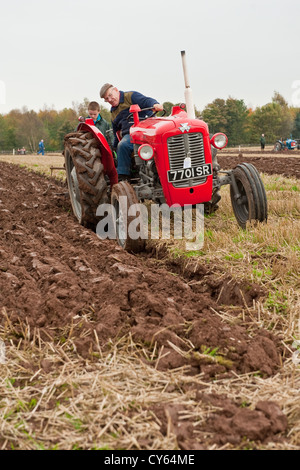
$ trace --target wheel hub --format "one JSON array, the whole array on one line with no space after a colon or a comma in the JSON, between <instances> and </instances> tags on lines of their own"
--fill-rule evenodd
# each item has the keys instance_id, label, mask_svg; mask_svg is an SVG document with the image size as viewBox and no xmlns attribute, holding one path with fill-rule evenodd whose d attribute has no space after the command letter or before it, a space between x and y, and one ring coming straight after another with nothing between
<instances>
[{"instance_id":1,"label":"wheel hub","mask_svg":"<svg viewBox=\"0 0 300 470\"><path fill-rule=\"evenodd\" d=\"M71 177L71 188L73 195L73 201L76 207L76 211L78 212L79 216L81 215L81 211L80 196L78 181L75 167L73 167L73 168L70 175Z\"/></svg>"}]
</instances>

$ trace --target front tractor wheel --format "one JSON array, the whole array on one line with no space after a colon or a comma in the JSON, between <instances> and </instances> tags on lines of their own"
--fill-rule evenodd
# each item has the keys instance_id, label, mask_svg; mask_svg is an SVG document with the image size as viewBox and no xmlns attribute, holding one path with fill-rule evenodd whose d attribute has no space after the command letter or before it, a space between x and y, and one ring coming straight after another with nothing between
<instances>
[{"instance_id":1,"label":"front tractor wheel","mask_svg":"<svg viewBox=\"0 0 300 470\"><path fill-rule=\"evenodd\" d=\"M230 185L230 193L233 210L238 224L245 230L248 221L267 222L267 199L264 186L260 176L256 168L252 164L246 163L240 163L233 171L233 181L235 182Z\"/></svg>"},{"instance_id":2,"label":"front tractor wheel","mask_svg":"<svg viewBox=\"0 0 300 470\"><path fill-rule=\"evenodd\" d=\"M137 253L143 250L145 245L145 240L143 236L144 227L140 226L138 232L130 225L134 222L135 218L133 215L129 215L130 211L129 210L132 205L139 203L135 192L132 186L126 181L121 181L121 182L113 186L111 197L111 203L113 207L113 217L116 240L123 249L130 252Z\"/></svg>"},{"instance_id":3,"label":"front tractor wheel","mask_svg":"<svg viewBox=\"0 0 300 470\"><path fill-rule=\"evenodd\" d=\"M80 224L90 228L95 228L98 221L96 214L97 207L101 204L107 202L107 184L104 175L104 169L101 160L101 152L97 145L97 141L91 133L87 132L73 132L65 136L65 143L64 152L67 180L71 203L74 215L78 220Z\"/></svg>"}]
</instances>

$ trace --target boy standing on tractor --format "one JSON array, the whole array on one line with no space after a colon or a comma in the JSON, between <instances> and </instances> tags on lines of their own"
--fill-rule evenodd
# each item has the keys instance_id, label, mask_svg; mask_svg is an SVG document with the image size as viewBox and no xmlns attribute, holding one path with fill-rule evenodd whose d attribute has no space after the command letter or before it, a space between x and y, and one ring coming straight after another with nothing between
<instances>
[{"instance_id":1,"label":"boy standing on tractor","mask_svg":"<svg viewBox=\"0 0 300 470\"><path fill-rule=\"evenodd\" d=\"M113 141L112 132L110 124L101 116L100 111L100 107L99 103L93 101L89 103L88 108L88 113L90 118L94 120L94 124L101 132L106 138L110 146L112 147Z\"/></svg>"}]
</instances>

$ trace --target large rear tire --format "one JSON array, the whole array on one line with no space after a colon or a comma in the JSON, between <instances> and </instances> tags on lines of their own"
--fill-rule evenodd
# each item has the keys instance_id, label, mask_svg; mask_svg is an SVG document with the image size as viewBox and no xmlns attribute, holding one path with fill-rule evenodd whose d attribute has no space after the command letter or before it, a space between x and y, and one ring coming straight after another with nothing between
<instances>
[{"instance_id":1,"label":"large rear tire","mask_svg":"<svg viewBox=\"0 0 300 470\"><path fill-rule=\"evenodd\" d=\"M98 205L108 201L107 194L107 184L104 175L104 168L101 159L101 152L96 139L90 132L73 132L65 135L65 141L64 152L67 180L71 203L74 214L80 224L94 229L99 219L96 215Z\"/></svg>"},{"instance_id":2,"label":"large rear tire","mask_svg":"<svg viewBox=\"0 0 300 470\"><path fill-rule=\"evenodd\" d=\"M251 163L241 163L233 170L234 176L240 197L236 199L236 195L232 185L230 185L230 193L233 210L237 221L240 226L245 229L248 221L266 222L268 214L267 199L264 186L258 171Z\"/></svg>"},{"instance_id":3,"label":"large rear tire","mask_svg":"<svg viewBox=\"0 0 300 470\"><path fill-rule=\"evenodd\" d=\"M126 181L121 181L121 182L113 186L111 197L111 203L113 207L115 233L118 244L125 250L130 252L137 253L143 250L145 246L145 240L143 236L144 232L144 227L140 227L140 236L134 239L130 233L130 224L134 221L135 217L128 214L129 208L134 204L138 204L138 200L135 192L132 186Z\"/></svg>"},{"instance_id":4,"label":"large rear tire","mask_svg":"<svg viewBox=\"0 0 300 470\"><path fill-rule=\"evenodd\" d=\"M277 152L281 151L282 149L282 147L280 143L278 142L277 142L274 147L274 151Z\"/></svg>"}]
</instances>

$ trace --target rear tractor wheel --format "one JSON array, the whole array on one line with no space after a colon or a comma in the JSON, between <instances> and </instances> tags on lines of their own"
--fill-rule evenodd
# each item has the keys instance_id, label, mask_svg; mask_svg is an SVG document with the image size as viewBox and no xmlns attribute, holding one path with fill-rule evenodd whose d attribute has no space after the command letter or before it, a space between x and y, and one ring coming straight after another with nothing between
<instances>
[{"instance_id":1,"label":"rear tractor wheel","mask_svg":"<svg viewBox=\"0 0 300 470\"><path fill-rule=\"evenodd\" d=\"M277 152L281 151L282 149L282 147L280 143L278 142L277 142L274 147L274 151Z\"/></svg>"},{"instance_id":2,"label":"rear tractor wheel","mask_svg":"<svg viewBox=\"0 0 300 470\"><path fill-rule=\"evenodd\" d=\"M67 180L71 203L74 214L80 224L94 229L99 219L96 215L96 211L99 204L108 202L107 193L107 184L104 175L104 168L101 159L101 152L96 140L90 132L77 132L79 131L65 135L65 141L64 152Z\"/></svg>"},{"instance_id":3,"label":"rear tractor wheel","mask_svg":"<svg viewBox=\"0 0 300 470\"><path fill-rule=\"evenodd\" d=\"M233 171L233 181L230 185L230 192L232 207L237 221L240 226L245 229L248 221L267 222L267 199L264 186L260 176L256 168L252 164L246 163L240 163Z\"/></svg>"}]
</instances>

